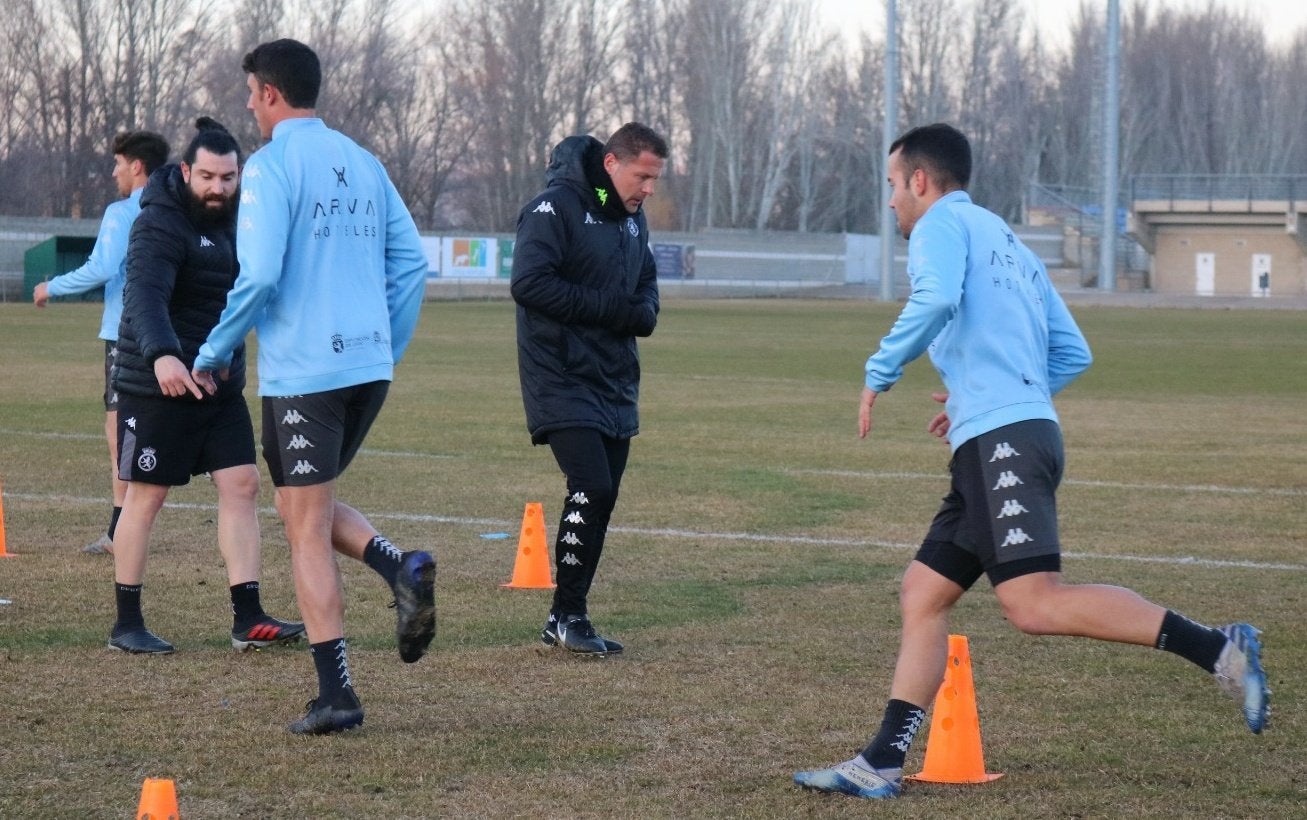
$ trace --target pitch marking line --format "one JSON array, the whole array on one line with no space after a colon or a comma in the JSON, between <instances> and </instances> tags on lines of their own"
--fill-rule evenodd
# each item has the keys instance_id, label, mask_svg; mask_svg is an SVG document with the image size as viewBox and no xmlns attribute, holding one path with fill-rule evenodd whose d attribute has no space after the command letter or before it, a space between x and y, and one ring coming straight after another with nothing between
<instances>
[{"instance_id":1,"label":"pitch marking line","mask_svg":"<svg viewBox=\"0 0 1307 820\"><path fill-rule=\"evenodd\" d=\"M657 537L821 546L848 547L870 547L902 551L915 550L916 544L865 539L846 539L796 535L778 535L738 532L718 532L663 528L612 526L611 532ZM1079 552L1064 552L1062 557L1076 559L1119 561L1165 565L1288 571L1293 572L1307 571L1307 565L1282 563L1209 559L1190 556L1171 557L1098 554ZM508 529L520 522L497 519L394 512L390 513L368 513L368 518L419 523L433 523ZM106 499L56 495L17 493L4 493L7 499L24 501L69 503L83 505L103 505ZM184 502L167 502L164 506L168 508L208 511L217 511L217 504ZM276 517L275 507L262 507L260 513L269 517Z\"/></svg>"}]
</instances>

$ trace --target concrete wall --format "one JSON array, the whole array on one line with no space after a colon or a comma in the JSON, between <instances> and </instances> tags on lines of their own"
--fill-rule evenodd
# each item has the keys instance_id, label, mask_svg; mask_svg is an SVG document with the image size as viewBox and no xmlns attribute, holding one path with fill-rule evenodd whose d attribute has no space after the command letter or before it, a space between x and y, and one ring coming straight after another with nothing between
<instances>
[{"instance_id":1,"label":"concrete wall","mask_svg":"<svg viewBox=\"0 0 1307 820\"><path fill-rule=\"evenodd\" d=\"M1251 296L1254 255L1265 254L1271 257L1269 296L1307 296L1307 258L1297 242L1283 227L1191 225L1160 225L1156 227L1151 289L1158 293L1196 294L1198 254L1213 254L1213 296Z\"/></svg>"}]
</instances>

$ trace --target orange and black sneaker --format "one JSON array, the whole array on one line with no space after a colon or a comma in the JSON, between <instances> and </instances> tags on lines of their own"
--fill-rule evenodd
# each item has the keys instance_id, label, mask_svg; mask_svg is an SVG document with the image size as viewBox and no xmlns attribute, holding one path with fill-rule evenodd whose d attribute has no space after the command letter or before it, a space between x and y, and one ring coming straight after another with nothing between
<instances>
[{"instance_id":1,"label":"orange and black sneaker","mask_svg":"<svg viewBox=\"0 0 1307 820\"><path fill-rule=\"evenodd\" d=\"M297 642L306 631L302 622L286 622L265 615L262 619L243 630L233 630L231 640L233 648L241 652L253 649L260 649L275 644L287 644Z\"/></svg>"}]
</instances>

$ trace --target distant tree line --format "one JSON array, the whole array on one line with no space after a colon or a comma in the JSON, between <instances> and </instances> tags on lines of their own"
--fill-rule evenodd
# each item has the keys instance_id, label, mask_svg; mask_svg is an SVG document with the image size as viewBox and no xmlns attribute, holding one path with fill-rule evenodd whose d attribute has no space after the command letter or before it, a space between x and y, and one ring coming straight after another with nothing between
<instances>
[{"instance_id":1,"label":"distant tree line","mask_svg":"<svg viewBox=\"0 0 1307 820\"><path fill-rule=\"evenodd\" d=\"M283 35L302 39L320 52L326 73L320 115L380 156L422 228L512 229L518 207L539 189L550 149L564 135L587 132L603 137L622 122L638 118L665 133L674 155L659 196L648 202L654 226L665 229L725 228L876 232L880 210L883 39L849 37L818 17L810 0L524 0L239 0L232 5L195 0L7 0L0 26L0 142L0 214L96 216L113 196L106 150L113 133L130 127L158 130L180 147L199 113L218 117L252 151L260 140L248 111L240 57L256 43ZM977 158L972 192L979 201L1012 218L1030 181L1086 190L1099 187L1105 10L1102 3L1083 1L1065 47L1054 48L1025 20L1016 0L900 0L901 126L951 120L971 134ZM1137 173L1292 173L1307 168L1307 99L1298 86L1307 72L1307 32L1278 49L1251 16L1212 5L1179 10L1126 1L1122 17L1121 176Z\"/></svg>"}]
</instances>

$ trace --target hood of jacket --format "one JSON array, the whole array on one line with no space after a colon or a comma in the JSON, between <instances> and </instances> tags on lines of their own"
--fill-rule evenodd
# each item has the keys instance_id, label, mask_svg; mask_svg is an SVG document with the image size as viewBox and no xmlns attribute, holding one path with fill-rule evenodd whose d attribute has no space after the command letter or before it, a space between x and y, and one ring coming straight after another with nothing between
<instances>
[{"instance_id":1,"label":"hood of jacket","mask_svg":"<svg viewBox=\"0 0 1307 820\"><path fill-rule=\"evenodd\" d=\"M547 186L566 184L583 192L589 201L595 202L595 210L608 214L615 219L624 218L629 215L616 194L611 178L603 167L603 144L593 136L584 135L565 138L553 149L545 175Z\"/></svg>"},{"instance_id":2,"label":"hood of jacket","mask_svg":"<svg viewBox=\"0 0 1307 820\"><path fill-rule=\"evenodd\" d=\"M231 218L219 224L199 225L190 213L188 205L193 195L184 179L179 163L170 163L155 170L141 194L140 204L143 209L149 206L163 207L178 211L184 216L198 229L210 227L214 229L225 229L234 226L234 211Z\"/></svg>"}]
</instances>

